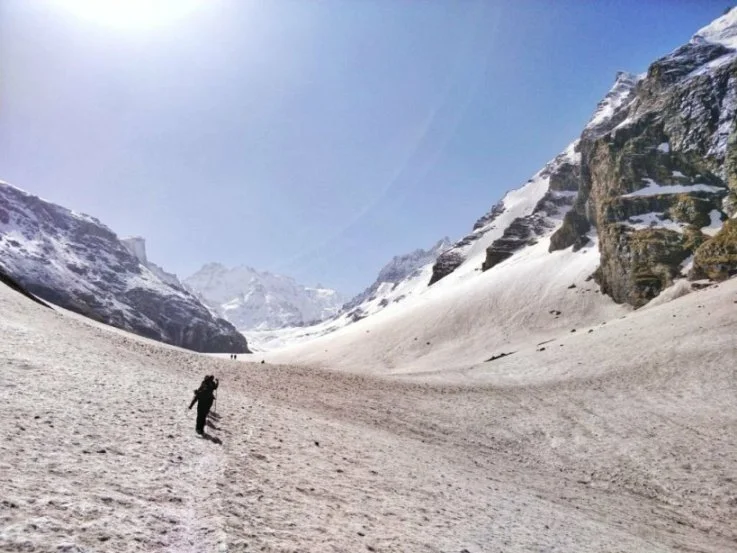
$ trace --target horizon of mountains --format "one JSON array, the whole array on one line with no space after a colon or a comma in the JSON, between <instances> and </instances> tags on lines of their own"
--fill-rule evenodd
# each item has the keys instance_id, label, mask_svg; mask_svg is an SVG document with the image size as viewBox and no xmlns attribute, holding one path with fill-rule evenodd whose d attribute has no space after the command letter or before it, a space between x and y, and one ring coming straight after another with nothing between
<instances>
[{"instance_id":1,"label":"horizon of mountains","mask_svg":"<svg viewBox=\"0 0 737 553\"><path fill-rule=\"evenodd\" d=\"M522 186L512 190L475 222L469 234L451 244L446 238L430 248L394 258L364 292L347 301L335 290L301 285L291 278L243 267L231 269L212 263L182 281L147 259L143 238L122 239L95 218L52 204L5 183L0 184L0 252L4 271L30 291L48 301L106 323L162 341L201 351L245 351L249 348L238 330L260 332L299 327L302 339L325 335L385 311L409 315L416 305L442 301L434 299L442 289L444 298L456 295L461 288L479 291L493 276L533 267L537 255L546 265L559 251L592 255L590 274L597 292L613 303L640 308L680 281L723 280L737 273L737 177L736 82L737 16L733 10L697 32L689 42L651 64L645 74L618 73L613 86L578 137ZM551 287L573 261L560 258L544 283ZM521 272L534 280L539 276Z\"/></svg>"}]
</instances>

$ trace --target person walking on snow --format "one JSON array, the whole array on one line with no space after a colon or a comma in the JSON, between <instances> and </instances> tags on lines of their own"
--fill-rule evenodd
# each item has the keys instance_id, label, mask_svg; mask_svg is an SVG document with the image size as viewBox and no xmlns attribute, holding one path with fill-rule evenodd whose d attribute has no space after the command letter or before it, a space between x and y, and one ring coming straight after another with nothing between
<instances>
[{"instance_id":1,"label":"person walking on snow","mask_svg":"<svg viewBox=\"0 0 737 553\"><path fill-rule=\"evenodd\" d=\"M203 434L207 416L214 400L214 391L218 388L219 380L215 379L213 375L207 375L198 389L194 391L194 397L189 406L190 411L197 402L196 432L201 435Z\"/></svg>"}]
</instances>

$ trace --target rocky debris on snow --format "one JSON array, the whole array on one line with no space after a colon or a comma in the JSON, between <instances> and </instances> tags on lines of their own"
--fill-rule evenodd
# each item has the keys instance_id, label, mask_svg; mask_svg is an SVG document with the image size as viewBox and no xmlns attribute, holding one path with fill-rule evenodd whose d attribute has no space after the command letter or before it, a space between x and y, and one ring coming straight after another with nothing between
<instances>
[{"instance_id":1,"label":"rocky debris on snow","mask_svg":"<svg viewBox=\"0 0 737 553\"><path fill-rule=\"evenodd\" d=\"M496 355L493 355L489 358L484 361L486 362L491 362L506 356L512 355L512 354L516 352L508 352L504 353L505 352Z\"/></svg>"}]
</instances>

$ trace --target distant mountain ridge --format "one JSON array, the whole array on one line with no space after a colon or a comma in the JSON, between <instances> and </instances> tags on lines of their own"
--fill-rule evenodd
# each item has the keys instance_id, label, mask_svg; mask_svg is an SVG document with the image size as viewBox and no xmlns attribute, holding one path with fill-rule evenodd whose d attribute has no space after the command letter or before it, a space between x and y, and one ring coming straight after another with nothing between
<instances>
[{"instance_id":1,"label":"distant mountain ridge","mask_svg":"<svg viewBox=\"0 0 737 553\"><path fill-rule=\"evenodd\" d=\"M402 282L415 278L421 277L421 269L436 260L440 254L451 246L450 238L444 237L427 250L417 249L410 253L396 256L381 269L374 283L343 306L341 312L354 319L359 319L379 310L392 302L401 301L405 296L399 287Z\"/></svg>"},{"instance_id":2,"label":"distant mountain ridge","mask_svg":"<svg viewBox=\"0 0 737 553\"><path fill-rule=\"evenodd\" d=\"M219 263L210 263L205 265L197 272L184 280L184 285L194 292L215 312L241 330L262 329L275 329L290 326L300 326L321 321L336 315L340 310L344 300L337 291L320 286L310 287L300 284L293 278L264 271L260 271L244 266L228 268Z\"/></svg>"}]
</instances>

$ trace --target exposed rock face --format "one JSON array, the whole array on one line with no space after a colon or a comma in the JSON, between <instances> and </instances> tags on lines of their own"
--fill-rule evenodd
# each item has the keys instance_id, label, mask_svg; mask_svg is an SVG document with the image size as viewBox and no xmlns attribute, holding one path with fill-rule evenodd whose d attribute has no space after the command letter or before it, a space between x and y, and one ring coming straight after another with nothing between
<instances>
[{"instance_id":1,"label":"exposed rock face","mask_svg":"<svg viewBox=\"0 0 737 553\"><path fill-rule=\"evenodd\" d=\"M703 278L708 278L716 280L723 280L737 274L737 219L731 219L725 222L721 230L711 239L703 243L696 249L693 268L691 276L696 279Z\"/></svg>"},{"instance_id":2,"label":"exposed rock face","mask_svg":"<svg viewBox=\"0 0 737 553\"><path fill-rule=\"evenodd\" d=\"M486 248L486 258L482 265L482 270L486 271L507 259L526 246L534 245L540 237L549 233L571 209L581 182L581 175L579 157L573 154L578 144L574 145L551 161L534 178L547 181L548 190L535 205L530 214L515 218L505 229L501 237L495 240ZM589 240L585 237L577 237L575 243L580 247Z\"/></svg>"},{"instance_id":3,"label":"exposed rock face","mask_svg":"<svg viewBox=\"0 0 737 553\"><path fill-rule=\"evenodd\" d=\"M490 230L494 228L493 222L505 211L503 199L492 207L493 208L474 223L472 232L453 244L438 256L433 267L433 270L429 285L433 284L455 271L466 259L466 255L471 246L485 235Z\"/></svg>"},{"instance_id":4,"label":"exposed rock face","mask_svg":"<svg viewBox=\"0 0 737 553\"><path fill-rule=\"evenodd\" d=\"M457 250L459 249L451 249L439 255L433 266L433 270L429 285L431 285L453 272L464 260L463 254ZM464 246L468 244L459 242L455 246Z\"/></svg>"},{"instance_id":5,"label":"exposed rock face","mask_svg":"<svg viewBox=\"0 0 737 553\"><path fill-rule=\"evenodd\" d=\"M737 26L737 13L732 11L698 33L689 43L651 65L646 75L638 77L620 73L614 87L582 134L580 141L581 165L580 187L572 209L566 215L560 228L551 238L551 251L579 244L593 226L598 232L602 263L595 276L602 289L617 301L639 306L649 301L681 274L682 262L697 252L693 273L714 278L737 272L737 265L730 253L732 234L726 230L712 237L724 219L734 214L737 203L737 160L734 113L737 109ZM600 111L609 113L609 119L598 118Z\"/></svg>"},{"instance_id":6,"label":"exposed rock face","mask_svg":"<svg viewBox=\"0 0 737 553\"><path fill-rule=\"evenodd\" d=\"M159 278L128 249L111 230L94 218L74 212L26 193L5 183L0 183L0 253L9 274L32 293L46 300L104 323L157 340L201 352L248 352L247 340L226 321L216 318L189 292Z\"/></svg>"}]
</instances>

